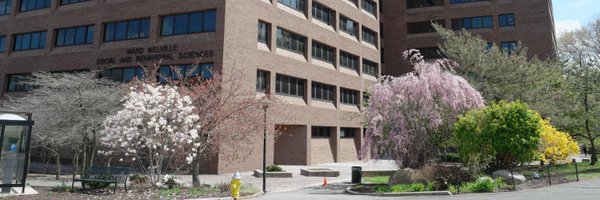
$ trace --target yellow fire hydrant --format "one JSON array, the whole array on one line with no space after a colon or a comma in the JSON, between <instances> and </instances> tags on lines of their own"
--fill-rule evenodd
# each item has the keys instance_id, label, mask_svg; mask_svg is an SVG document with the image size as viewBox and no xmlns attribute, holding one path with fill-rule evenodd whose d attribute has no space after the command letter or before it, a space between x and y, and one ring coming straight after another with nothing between
<instances>
[{"instance_id":1,"label":"yellow fire hydrant","mask_svg":"<svg viewBox=\"0 0 600 200\"><path fill-rule=\"evenodd\" d=\"M230 185L231 196L232 198L237 200L240 196L241 177L241 175L237 171L232 177L232 179Z\"/></svg>"}]
</instances>

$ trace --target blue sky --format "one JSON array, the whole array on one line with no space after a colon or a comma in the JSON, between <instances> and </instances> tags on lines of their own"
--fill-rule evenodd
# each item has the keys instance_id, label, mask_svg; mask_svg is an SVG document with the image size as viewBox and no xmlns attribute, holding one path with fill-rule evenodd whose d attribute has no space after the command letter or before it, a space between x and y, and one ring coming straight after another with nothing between
<instances>
[{"instance_id":1,"label":"blue sky","mask_svg":"<svg viewBox=\"0 0 600 200\"><path fill-rule=\"evenodd\" d=\"M600 18L600 1L596 0L553 0L553 5L554 17L556 29L557 36L559 36L566 31L577 29L595 19Z\"/></svg>"}]
</instances>

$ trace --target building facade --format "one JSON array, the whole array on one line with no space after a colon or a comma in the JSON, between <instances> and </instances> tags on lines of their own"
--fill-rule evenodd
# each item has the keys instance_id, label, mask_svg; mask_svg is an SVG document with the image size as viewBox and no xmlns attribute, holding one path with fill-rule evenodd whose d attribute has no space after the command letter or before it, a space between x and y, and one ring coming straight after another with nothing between
<instances>
[{"instance_id":1,"label":"building facade","mask_svg":"<svg viewBox=\"0 0 600 200\"><path fill-rule=\"evenodd\" d=\"M0 0L0 71L3 95L19 94L33 89L22 82L22 78L35 71L72 71L96 69L103 70L102 76L125 82L140 74L140 65L152 65L161 61L160 73L169 75L169 65L187 66L199 61L202 69L221 70L225 76L238 72L245 74L242 89L259 97L266 93L273 94L287 103L290 114L282 117L274 116L283 133L277 138L270 136L268 140L267 163L305 165L356 160L362 143L362 118L358 116L363 100L363 92L376 81L380 73L379 13L377 0ZM220 154L205 163L203 173L226 173L259 168L262 164L262 138L256 138L256 144L246 150L254 152L250 156L233 160L224 159L227 155Z\"/></svg>"},{"instance_id":2,"label":"building facade","mask_svg":"<svg viewBox=\"0 0 600 200\"><path fill-rule=\"evenodd\" d=\"M444 42L430 25L433 21L450 29L457 30L465 29L486 39L489 43L510 51L520 44L528 48L528 57L536 56L541 59L553 58L556 54L556 44L552 6L551 0L438 0L387 0L382 2L383 6L383 33L385 33L384 46L384 74L393 75L398 75L412 71L412 67L403 64L401 53L408 49L419 49L426 58L436 58L440 56L437 52L438 44Z\"/></svg>"}]
</instances>

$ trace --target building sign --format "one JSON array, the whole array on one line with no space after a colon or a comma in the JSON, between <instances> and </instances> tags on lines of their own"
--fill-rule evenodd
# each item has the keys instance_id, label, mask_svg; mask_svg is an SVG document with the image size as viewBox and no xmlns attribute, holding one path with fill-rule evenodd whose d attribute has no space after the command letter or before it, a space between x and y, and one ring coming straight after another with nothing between
<instances>
[{"instance_id":1,"label":"building sign","mask_svg":"<svg viewBox=\"0 0 600 200\"><path fill-rule=\"evenodd\" d=\"M119 57L115 57L99 58L95 61L97 65L102 65L124 63L153 62L164 60L189 59L196 59L206 57L214 57L214 50L183 51L178 48L178 45L165 45L163 46L156 46L146 47L132 48L126 49L125 56Z\"/></svg>"}]
</instances>

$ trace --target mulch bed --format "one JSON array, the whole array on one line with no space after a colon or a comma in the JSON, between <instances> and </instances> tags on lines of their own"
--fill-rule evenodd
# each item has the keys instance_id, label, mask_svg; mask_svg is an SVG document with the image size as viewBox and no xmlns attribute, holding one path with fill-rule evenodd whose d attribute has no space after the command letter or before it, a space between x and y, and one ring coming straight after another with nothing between
<instances>
[{"instance_id":1,"label":"mulch bed","mask_svg":"<svg viewBox=\"0 0 600 200\"><path fill-rule=\"evenodd\" d=\"M181 194L174 196L169 196L159 195L158 190L154 190L131 192L133 191L126 192L122 189L118 189L116 194L112 193L112 189L94 190L76 190L76 192L61 191L61 189L56 187L33 187L40 194L34 195L8 196L0 199L21 200L54 200L58 199L65 200L84 200L88 199L101 200L129 200L164 199L182 199L199 198L222 197L226 197L230 194L211 194L204 196L192 196L181 191ZM181 190L185 192L185 189Z\"/></svg>"}]
</instances>

